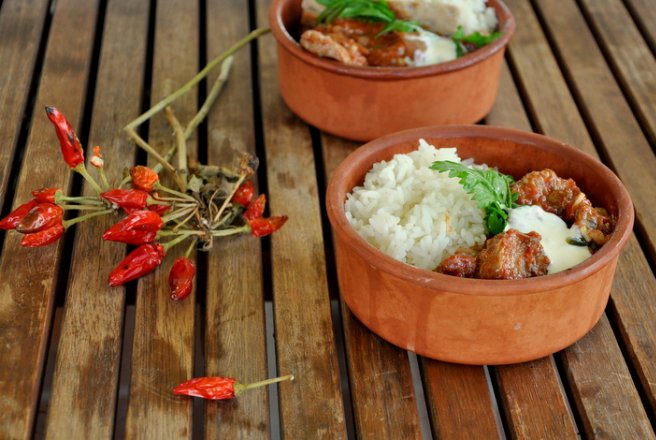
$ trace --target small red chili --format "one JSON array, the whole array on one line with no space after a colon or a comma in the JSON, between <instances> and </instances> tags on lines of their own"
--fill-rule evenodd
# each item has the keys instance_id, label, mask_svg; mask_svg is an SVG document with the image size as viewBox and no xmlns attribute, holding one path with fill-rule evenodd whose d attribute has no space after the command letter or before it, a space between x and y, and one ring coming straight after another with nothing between
<instances>
[{"instance_id":1,"label":"small red chili","mask_svg":"<svg viewBox=\"0 0 656 440\"><path fill-rule=\"evenodd\" d=\"M132 185L136 188L148 192L152 191L155 184L159 181L159 177L157 173L153 170L149 168L144 166L139 165L130 168L130 173L132 180Z\"/></svg>"},{"instance_id":2,"label":"small red chili","mask_svg":"<svg viewBox=\"0 0 656 440\"><path fill-rule=\"evenodd\" d=\"M38 232L25 234L21 241L21 245L27 247L37 247L49 245L55 242L64 234L65 230L64 226L61 224L57 224L49 228Z\"/></svg>"},{"instance_id":3,"label":"small red chili","mask_svg":"<svg viewBox=\"0 0 656 440\"><path fill-rule=\"evenodd\" d=\"M146 206L148 197L148 193L144 191L136 189L113 189L108 191L107 191L100 194L102 198L123 209L128 213L137 210L143 210Z\"/></svg>"},{"instance_id":4,"label":"small red chili","mask_svg":"<svg viewBox=\"0 0 656 440\"><path fill-rule=\"evenodd\" d=\"M147 206L147 210L148 209L154 212L155 212L161 216L167 212L171 209L171 205L155 204L151 204Z\"/></svg>"},{"instance_id":5,"label":"small red chili","mask_svg":"<svg viewBox=\"0 0 656 440\"><path fill-rule=\"evenodd\" d=\"M102 238L109 241L115 241L129 244L138 245L151 242L155 239L157 232L161 229L163 222L160 216L155 212L148 210L132 211L128 216L120 221L104 232Z\"/></svg>"},{"instance_id":6,"label":"small red chili","mask_svg":"<svg viewBox=\"0 0 656 440\"><path fill-rule=\"evenodd\" d=\"M247 220L251 220L262 217L265 209L266 202L266 198L265 194L260 194L256 199L249 204L246 210L243 215Z\"/></svg>"},{"instance_id":7,"label":"small red chili","mask_svg":"<svg viewBox=\"0 0 656 440\"><path fill-rule=\"evenodd\" d=\"M171 293L170 297L173 300L183 300L191 293L193 285L193 281L195 274L195 264L191 259L184 257L179 257L173 264L170 271L168 281Z\"/></svg>"},{"instance_id":8,"label":"small red chili","mask_svg":"<svg viewBox=\"0 0 656 440\"><path fill-rule=\"evenodd\" d=\"M234 378L217 376L213 377L200 377L191 379L180 384L173 389L173 393L177 395L183 395L214 400L222 400L231 399L247 390L252 389L287 380L294 380L293 374L265 380L249 384L243 384L239 382Z\"/></svg>"},{"instance_id":9,"label":"small red chili","mask_svg":"<svg viewBox=\"0 0 656 440\"><path fill-rule=\"evenodd\" d=\"M252 180L248 180L242 184L235 192L232 198L232 201L241 205L245 207L249 205L254 195L254 186Z\"/></svg>"},{"instance_id":10,"label":"small red chili","mask_svg":"<svg viewBox=\"0 0 656 440\"><path fill-rule=\"evenodd\" d=\"M284 225L288 218L287 216L277 216L279 217L261 218L256 218L251 220L247 220L250 226L251 230L251 235L258 237L263 237L269 235L278 230Z\"/></svg>"},{"instance_id":11,"label":"small red chili","mask_svg":"<svg viewBox=\"0 0 656 440\"><path fill-rule=\"evenodd\" d=\"M84 154L79 140L70 124L63 114L59 112L59 110L51 106L46 106L46 112L49 120L54 124L57 136L59 140L63 157L69 167L74 168L84 162Z\"/></svg>"},{"instance_id":12,"label":"small red chili","mask_svg":"<svg viewBox=\"0 0 656 440\"><path fill-rule=\"evenodd\" d=\"M164 248L158 243L148 243L138 247L125 257L109 275L109 286L118 286L132 280L136 279L149 273L159 266L164 258L165 252Z\"/></svg>"},{"instance_id":13,"label":"small red chili","mask_svg":"<svg viewBox=\"0 0 656 440\"><path fill-rule=\"evenodd\" d=\"M39 203L33 199L22 204L0 221L0 229L7 230L11 229L15 229L20 220L34 207Z\"/></svg>"},{"instance_id":14,"label":"small red chili","mask_svg":"<svg viewBox=\"0 0 656 440\"><path fill-rule=\"evenodd\" d=\"M32 191L32 195L37 202L44 202L55 203L55 197L57 192L62 190L58 188L44 188L46 187L38 189Z\"/></svg>"},{"instance_id":15,"label":"small red chili","mask_svg":"<svg viewBox=\"0 0 656 440\"><path fill-rule=\"evenodd\" d=\"M33 233L45 230L62 223L63 217L63 209L54 203L39 203L30 210L17 224L15 230L21 233Z\"/></svg>"}]
</instances>

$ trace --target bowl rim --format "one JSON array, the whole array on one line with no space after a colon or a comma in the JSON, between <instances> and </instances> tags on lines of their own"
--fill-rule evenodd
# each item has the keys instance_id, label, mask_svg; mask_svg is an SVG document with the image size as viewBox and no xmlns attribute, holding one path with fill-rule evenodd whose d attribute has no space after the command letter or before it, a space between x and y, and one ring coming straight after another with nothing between
<instances>
[{"instance_id":1,"label":"bowl rim","mask_svg":"<svg viewBox=\"0 0 656 440\"><path fill-rule=\"evenodd\" d=\"M454 60L427 66L415 67L389 67L349 66L334 61L319 57L303 49L299 44L289 33L285 27L281 15L282 7L290 2L299 0L273 0L269 10L269 21L272 32L279 45L301 61L332 73L372 80L410 79L449 73L460 70L481 62L491 57L498 52L504 50L514 33L516 26L515 20L509 8L500 0L488 0L495 8L499 21L499 30L502 34L499 38L483 47Z\"/></svg>"},{"instance_id":2,"label":"bowl rim","mask_svg":"<svg viewBox=\"0 0 656 440\"><path fill-rule=\"evenodd\" d=\"M474 125L420 127L393 133L368 142L348 155L333 172L326 191L326 209L334 234L341 234L342 240L350 249L378 269L400 279L450 293L477 296L506 296L536 294L580 281L596 273L617 258L632 232L634 220L634 209L629 193L620 180L609 168L588 153L544 135L508 128ZM581 161L603 179L612 181L618 209L618 217L613 235L594 255L573 268L553 274L516 280L495 280L462 278L430 271L401 262L377 249L358 234L346 218L344 206L346 196L353 188L340 188L340 184L359 164L369 162L368 158L377 152L402 143L417 141L421 138L448 139L454 137L472 137L493 139L498 138L553 151L565 149L575 156L573 160Z\"/></svg>"}]
</instances>

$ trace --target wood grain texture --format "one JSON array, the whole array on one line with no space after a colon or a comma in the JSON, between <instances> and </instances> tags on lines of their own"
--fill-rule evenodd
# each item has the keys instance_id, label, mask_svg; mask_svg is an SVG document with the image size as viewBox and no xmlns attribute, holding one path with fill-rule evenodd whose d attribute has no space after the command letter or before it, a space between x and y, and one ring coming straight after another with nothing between
<instances>
[{"instance_id":1,"label":"wood grain texture","mask_svg":"<svg viewBox=\"0 0 656 440\"><path fill-rule=\"evenodd\" d=\"M11 233L6 237L0 262L0 343L12 362L5 362L0 369L0 422L6 438L26 438L31 434L52 315L52 309L60 259L61 242L46 248L33 249L21 247L19 234ZM62 160L55 134L42 109L47 105L57 105L69 118L73 126L79 127L82 117L86 84L92 47L95 21L88 19L97 15L98 1L89 1L80 5L71 0L60 0L57 4L52 21L51 32L44 61L43 72L36 101L36 110L25 149L25 163L30 165L22 168L17 181L15 206L31 198L31 190L44 186L68 187L70 180L68 168Z\"/></svg>"},{"instance_id":2,"label":"wood grain texture","mask_svg":"<svg viewBox=\"0 0 656 440\"><path fill-rule=\"evenodd\" d=\"M247 236L216 240L208 258L208 275L205 318L207 323L205 333L206 375L231 375L243 382L252 382L264 379L267 374L261 244L259 239ZM243 48L236 56L229 79L208 118L208 132L209 163L236 166L241 152L255 153L251 64L249 48ZM246 439L270 438L270 429L268 395L266 387L247 392L233 402L207 402L206 407L205 438ZM207 43L208 59L213 58L248 33L248 14L243 0L212 0L207 2ZM210 76L209 85L214 81L217 73ZM230 16L230 20L225 19L226 14Z\"/></svg>"},{"instance_id":3,"label":"wood grain texture","mask_svg":"<svg viewBox=\"0 0 656 440\"><path fill-rule=\"evenodd\" d=\"M327 282L319 200L313 151L308 127L292 114L285 106L279 94L274 39L268 36L258 42L260 61L260 79L267 167L267 177L272 215L289 215L288 223L271 237L271 249L276 350L279 372L283 374L293 373L296 378L294 382L280 384L280 408L283 437L291 439L299 438L334 439L345 438L346 434L343 404L340 389L338 364L332 327L331 310ZM257 22L262 27L267 22L268 1L258 1Z\"/></svg>"},{"instance_id":4,"label":"wood grain texture","mask_svg":"<svg viewBox=\"0 0 656 440\"><path fill-rule=\"evenodd\" d=\"M582 7L591 18L591 25L594 29L602 49L609 55L609 60L626 92L633 102L634 106L643 125L648 131L652 142L656 142L656 93L656 59L643 38L621 0L581 0ZM652 3L651 10L655 9Z\"/></svg>"},{"instance_id":5,"label":"wood grain texture","mask_svg":"<svg viewBox=\"0 0 656 440\"><path fill-rule=\"evenodd\" d=\"M63 321L57 356L47 428L48 438L108 438L113 435L122 339L122 328L125 298L123 289L108 287L107 276L125 255L125 246L118 243L102 242L101 234L122 216L117 214L83 223L77 226ZM149 7L147 3L120 0L109 3L106 14L89 145L102 145L108 179L116 184L121 180L124 167L133 165L134 145L122 131L122 126L139 115L141 104L142 80L144 75ZM89 195L94 194L94 190L85 185L84 192Z\"/></svg>"},{"instance_id":6,"label":"wood grain texture","mask_svg":"<svg viewBox=\"0 0 656 440\"><path fill-rule=\"evenodd\" d=\"M173 301L169 299L168 272L174 260L185 252L188 242L186 241L168 252L160 268L140 280L137 293L131 381L126 427L126 436L130 438L191 438L192 399L184 396L174 396L171 391L176 385L192 377L193 366L195 312L195 292L183 301ZM198 3L181 0L157 1L151 102L155 103L175 90L194 76L198 70ZM168 150L173 141L172 131L165 119L164 114L159 113L150 120L149 143L160 152ZM197 111L197 90L195 89L174 102L171 106L180 122L185 125ZM192 135L187 144L190 155L196 156L196 136Z\"/></svg>"},{"instance_id":7,"label":"wood grain texture","mask_svg":"<svg viewBox=\"0 0 656 440\"><path fill-rule=\"evenodd\" d=\"M379 338L358 321L341 300L342 317L346 346L346 353L357 434L361 438L389 439L408 438L419 438L421 434L419 424L416 399L414 393L410 368L407 352L394 346ZM337 166L348 154L356 149L360 144L323 134L321 139L322 143L322 153L326 176L328 180ZM376 385L372 387L372 379Z\"/></svg>"},{"instance_id":8,"label":"wood grain texture","mask_svg":"<svg viewBox=\"0 0 656 440\"><path fill-rule=\"evenodd\" d=\"M576 5L570 2L544 2L539 5L550 33L565 64L566 73L571 77L575 92L583 105L589 121L600 139L600 145L606 152L614 169L629 190L636 209L636 218L646 232L649 239L646 244L650 247L652 255L656 255L656 206L653 202L653 195L650 189L656 187L656 157L648 141L644 136L620 88L607 65L602 54Z\"/></svg>"},{"instance_id":9,"label":"wood grain texture","mask_svg":"<svg viewBox=\"0 0 656 440\"><path fill-rule=\"evenodd\" d=\"M517 0L508 0L508 4L518 20L525 24L518 28L510 48L510 54L526 93L525 98L538 125L543 128L545 134L577 146L594 155L596 151L562 75L550 51L544 35L541 31L534 12L527 3ZM573 380L569 385L575 389L593 387L596 398L608 402L608 409L626 404L623 414L624 422L618 423L611 412L604 414L604 406L592 405L592 399L580 399L576 401L578 412L586 416L586 434L591 435L597 432L604 432L611 436L619 437L635 431L626 424L645 427L645 413L621 352L604 317L594 329L611 340L598 342L593 349L596 356L579 356L576 362L569 362L567 372ZM619 276L615 280L612 297L624 291L642 290L643 279L654 276L647 271L629 280ZM629 263L631 259L645 260L636 247L629 245L620 257L617 273L635 273ZM601 368L597 356L604 357L605 366L623 372L610 381L602 374L596 374ZM577 344L563 352L566 358L570 350L577 350ZM624 286L617 286L623 280L629 283ZM598 340L592 337L589 342Z\"/></svg>"},{"instance_id":10,"label":"wood grain texture","mask_svg":"<svg viewBox=\"0 0 656 440\"><path fill-rule=\"evenodd\" d=\"M26 108L29 88L34 68L45 17L48 7L48 1L44 0L25 1L21 0L6 0L0 13L0 64L4 72L0 76L0 108L2 108L2 118L0 118L0 137L3 141L3 146L0 150L0 204L4 203L13 156L16 149L22 119Z\"/></svg>"},{"instance_id":11,"label":"wood grain texture","mask_svg":"<svg viewBox=\"0 0 656 440\"><path fill-rule=\"evenodd\" d=\"M651 0L625 0L625 5L632 13L633 18L639 23L641 24L641 29L643 37L645 38L651 47L653 52L656 48L656 10Z\"/></svg>"},{"instance_id":12,"label":"wood grain texture","mask_svg":"<svg viewBox=\"0 0 656 440\"><path fill-rule=\"evenodd\" d=\"M502 438L502 428L497 422L492 401L483 367L458 365L424 358L421 362L423 373L425 390L432 420L433 437L443 439L470 439L479 438L483 439Z\"/></svg>"},{"instance_id":13,"label":"wood grain texture","mask_svg":"<svg viewBox=\"0 0 656 440\"><path fill-rule=\"evenodd\" d=\"M511 436L518 439L545 438L562 439L576 437L577 430L566 401L567 399L560 384L558 372L551 356L535 361L516 365L495 367L503 409ZM519 94L506 64L502 68L498 97L492 110L486 119L487 124L510 127L530 132L531 128L520 99Z\"/></svg>"}]
</instances>

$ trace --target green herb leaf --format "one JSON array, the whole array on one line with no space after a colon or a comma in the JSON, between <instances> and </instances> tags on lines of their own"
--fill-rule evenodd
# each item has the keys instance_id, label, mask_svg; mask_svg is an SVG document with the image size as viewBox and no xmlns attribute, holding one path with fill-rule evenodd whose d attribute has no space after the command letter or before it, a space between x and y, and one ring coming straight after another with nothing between
<instances>
[{"instance_id":1,"label":"green herb leaf","mask_svg":"<svg viewBox=\"0 0 656 440\"><path fill-rule=\"evenodd\" d=\"M326 7L319 15L317 19L318 23L329 23L338 18L349 18L361 20L386 23L385 27L377 36L385 34L392 31L407 32L414 32L420 30L419 23L412 21L398 20L393 12L390 8L386 0L317 0L317 2Z\"/></svg>"},{"instance_id":2,"label":"green herb leaf","mask_svg":"<svg viewBox=\"0 0 656 440\"><path fill-rule=\"evenodd\" d=\"M518 195L511 192L510 187L515 180L510 176L500 173L493 169L487 169L471 168L456 162L448 161L435 161L430 168L439 172L448 172L449 177L459 177L459 182L480 208L485 210L486 215L485 219L487 228L492 235L502 232L507 224L508 216L507 210L515 206Z\"/></svg>"},{"instance_id":3,"label":"green herb leaf","mask_svg":"<svg viewBox=\"0 0 656 440\"><path fill-rule=\"evenodd\" d=\"M480 48L496 40L501 36L501 32L494 32L488 35L484 35L477 31L468 35L465 35L462 26L458 26L456 30L451 37L456 46L456 51L457 57L461 57L467 53L467 49L462 42L473 44L476 48Z\"/></svg>"}]
</instances>

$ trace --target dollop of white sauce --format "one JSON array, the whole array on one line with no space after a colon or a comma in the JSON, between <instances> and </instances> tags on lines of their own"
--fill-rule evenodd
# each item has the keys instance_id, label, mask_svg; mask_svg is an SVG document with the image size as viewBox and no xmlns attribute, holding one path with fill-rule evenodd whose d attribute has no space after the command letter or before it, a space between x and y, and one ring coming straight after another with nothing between
<instances>
[{"instance_id":1,"label":"dollop of white sauce","mask_svg":"<svg viewBox=\"0 0 656 440\"><path fill-rule=\"evenodd\" d=\"M548 273L556 273L577 265L591 256L588 246L578 246L568 243L568 238L576 238L581 236L579 229L575 226L568 228L566 223L556 215L545 211L539 206L524 205L510 210L508 223L506 230L513 228L523 233L535 231L541 235L541 243L547 256L551 262L548 268Z\"/></svg>"},{"instance_id":2,"label":"dollop of white sauce","mask_svg":"<svg viewBox=\"0 0 656 440\"><path fill-rule=\"evenodd\" d=\"M457 58L456 47L455 43L450 39L425 30L421 30L418 32L405 34L404 39L415 43L420 42L424 46L424 50L416 50L413 58L407 59L408 65L417 67L435 64L453 60Z\"/></svg>"}]
</instances>

